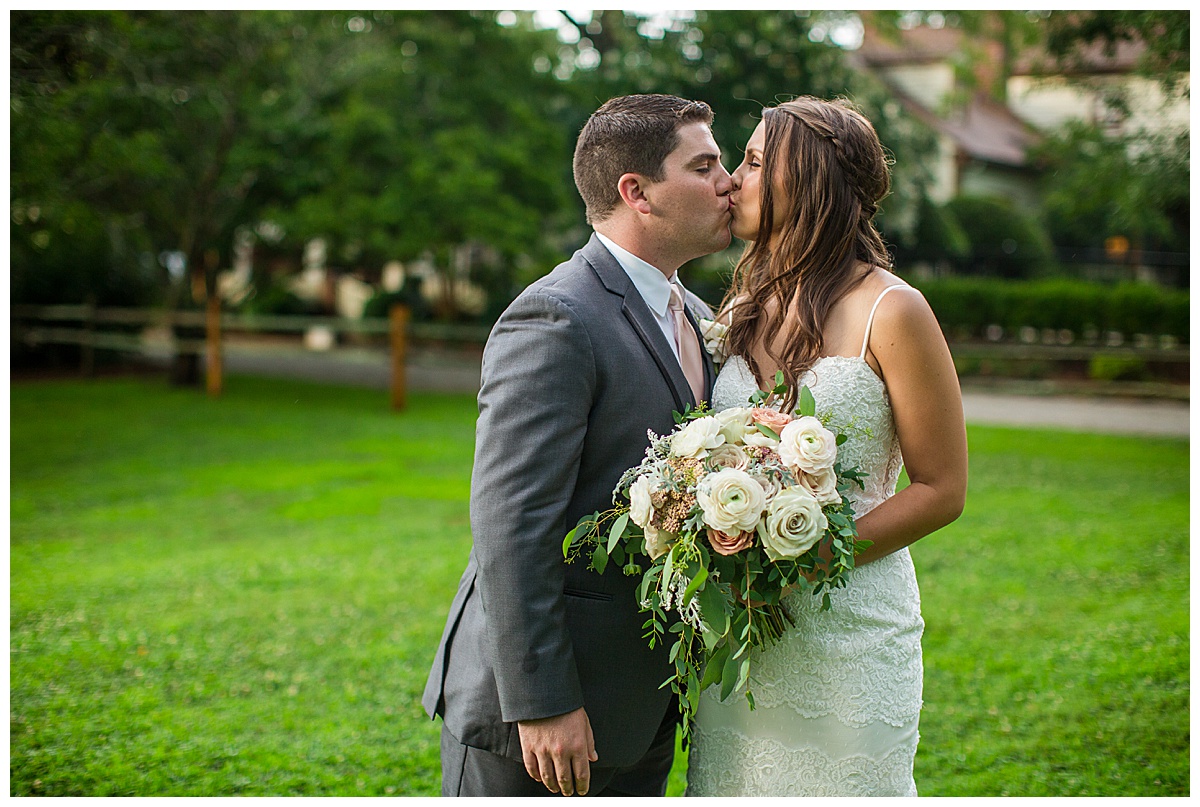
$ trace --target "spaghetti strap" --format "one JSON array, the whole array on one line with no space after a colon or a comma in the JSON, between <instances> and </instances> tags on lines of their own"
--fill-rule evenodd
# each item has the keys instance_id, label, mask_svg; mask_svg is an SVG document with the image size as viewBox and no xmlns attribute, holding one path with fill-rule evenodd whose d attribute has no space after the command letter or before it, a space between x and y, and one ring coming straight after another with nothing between
<instances>
[{"instance_id":1,"label":"spaghetti strap","mask_svg":"<svg viewBox=\"0 0 1200 807\"><path fill-rule=\"evenodd\" d=\"M863 343L859 358L865 360L865 355L867 350L869 338L876 310L885 295L892 290L899 288L910 288L902 284L895 284L887 287L879 294L874 303L869 315L864 334Z\"/></svg>"}]
</instances>

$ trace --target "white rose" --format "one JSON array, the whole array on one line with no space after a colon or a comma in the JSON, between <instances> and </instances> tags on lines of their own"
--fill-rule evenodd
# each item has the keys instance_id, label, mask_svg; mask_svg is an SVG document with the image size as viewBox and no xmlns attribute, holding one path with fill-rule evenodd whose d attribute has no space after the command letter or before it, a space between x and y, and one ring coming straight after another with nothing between
<instances>
[{"instance_id":1,"label":"white rose","mask_svg":"<svg viewBox=\"0 0 1200 807\"><path fill-rule=\"evenodd\" d=\"M651 494L658 489L661 481L655 474L648 474L638 477L629 490L630 504L629 518L636 524L644 529L648 528L654 514Z\"/></svg>"},{"instance_id":2,"label":"white rose","mask_svg":"<svg viewBox=\"0 0 1200 807\"><path fill-rule=\"evenodd\" d=\"M725 442L725 438L720 432L720 423L714 416L705 416L692 421L672 437L670 453L675 456L689 458L703 458L708 451L721 445Z\"/></svg>"},{"instance_id":3,"label":"white rose","mask_svg":"<svg viewBox=\"0 0 1200 807\"><path fill-rule=\"evenodd\" d=\"M755 529L766 504L765 494L760 484L746 472L731 468L726 468L703 478L697 486L696 497L703 513L705 524L719 531L731 535Z\"/></svg>"},{"instance_id":4,"label":"white rose","mask_svg":"<svg viewBox=\"0 0 1200 807\"><path fill-rule=\"evenodd\" d=\"M700 319L698 323L705 344L705 348L715 362L719 364L724 362L727 357L725 353L725 342L728 329L728 325L709 319Z\"/></svg>"},{"instance_id":5,"label":"white rose","mask_svg":"<svg viewBox=\"0 0 1200 807\"><path fill-rule=\"evenodd\" d=\"M820 504L808 490L798 486L783 489L775 496L767 510L763 540L764 550L771 560L795 559L808 550L818 542L826 530L828 523Z\"/></svg>"},{"instance_id":6,"label":"white rose","mask_svg":"<svg viewBox=\"0 0 1200 807\"><path fill-rule=\"evenodd\" d=\"M823 505L830 504L840 504L841 496L837 489L837 477L832 467L827 467L813 473L801 473L799 483L807 490Z\"/></svg>"},{"instance_id":7,"label":"white rose","mask_svg":"<svg viewBox=\"0 0 1200 807\"><path fill-rule=\"evenodd\" d=\"M806 473L814 473L825 468L832 467L836 458L837 448L835 435L823 426L816 417L806 416L797 419L786 425L780 434L779 454L785 464L796 467Z\"/></svg>"},{"instance_id":8,"label":"white rose","mask_svg":"<svg viewBox=\"0 0 1200 807\"><path fill-rule=\"evenodd\" d=\"M720 432L725 438L725 442L730 444L742 442L752 423L750 410L743 407L734 407L717 412L713 415L720 424Z\"/></svg>"},{"instance_id":9,"label":"white rose","mask_svg":"<svg viewBox=\"0 0 1200 807\"><path fill-rule=\"evenodd\" d=\"M739 470L745 470L749 462L746 452L738 445L726 443L713 450L710 454L708 460L709 467L715 470L719 470L723 468L735 468Z\"/></svg>"},{"instance_id":10,"label":"white rose","mask_svg":"<svg viewBox=\"0 0 1200 807\"><path fill-rule=\"evenodd\" d=\"M656 560L668 551L678 537L676 534L661 530L649 525L643 527L645 539L644 543L646 552L652 560Z\"/></svg>"}]
</instances>

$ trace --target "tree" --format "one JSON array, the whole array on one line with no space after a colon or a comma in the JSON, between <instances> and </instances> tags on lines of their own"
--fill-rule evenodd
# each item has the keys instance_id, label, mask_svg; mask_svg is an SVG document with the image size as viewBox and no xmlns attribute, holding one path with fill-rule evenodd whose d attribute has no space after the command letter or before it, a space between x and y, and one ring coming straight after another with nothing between
<instances>
[{"instance_id":1,"label":"tree","mask_svg":"<svg viewBox=\"0 0 1200 807\"><path fill-rule=\"evenodd\" d=\"M1145 249L1187 250L1190 200L1189 139L1187 133L1169 134L1111 136L1092 125L1077 123L1047 140L1036 154L1046 167L1042 180L1047 224L1057 241L1083 246L1100 247L1111 237L1125 238L1134 252Z\"/></svg>"},{"instance_id":2,"label":"tree","mask_svg":"<svg viewBox=\"0 0 1200 807\"><path fill-rule=\"evenodd\" d=\"M385 261L431 255L448 291L453 289L455 250L478 244L499 255L489 281L508 295L516 256L545 252L544 225L564 207L563 165L570 163L570 145L552 113L566 103L560 86L533 68L533 48L546 42L547 33L499 27L490 12L402 12L359 16L349 12L327 15L329 27L349 29L358 40L335 76L323 79L316 113L322 125L310 133L294 165L302 178L290 192L279 195L269 214L296 239L327 237L337 260L376 273ZM447 299L443 314L453 315L454 301Z\"/></svg>"},{"instance_id":3,"label":"tree","mask_svg":"<svg viewBox=\"0 0 1200 807\"><path fill-rule=\"evenodd\" d=\"M86 211L108 223L115 260L127 261L131 256L117 245L128 240L151 254L173 249L185 255L195 292L211 291L215 274L236 225L254 217L246 205L255 184L271 163L261 160L263 136L285 83L286 67L295 54L289 37L278 35L289 28L290 15L283 13L168 12L13 12L13 71L14 205L59 211L64 224L73 211Z\"/></svg>"}]
</instances>

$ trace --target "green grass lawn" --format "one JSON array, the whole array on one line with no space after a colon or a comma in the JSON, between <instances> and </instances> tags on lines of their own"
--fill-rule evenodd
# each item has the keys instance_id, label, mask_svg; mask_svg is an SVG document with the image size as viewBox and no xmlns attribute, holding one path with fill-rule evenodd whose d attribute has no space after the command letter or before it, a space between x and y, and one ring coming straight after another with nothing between
<instances>
[{"instance_id":1,"label":"green grass lawn","mask_svg":"<svg viewBox=\"0 0 1200 807\"><path fill-rule=\"evenodd\" d=\"M467 506L475 408L471 396L414 395L407 413L394 414L378 391L234 377L218 402L150 379L14 384L11 392L10 705L10 792L21 795L437 795L439 727L424 716L417 700L470 544ZM925 705L916 775L922 795L1188 795L1190 776L1188 442L972 427L970 496L962 519L914 547L925 616ZM685 759L672 775L671 794L683 791Z\"/></svg>"}]
</instances>

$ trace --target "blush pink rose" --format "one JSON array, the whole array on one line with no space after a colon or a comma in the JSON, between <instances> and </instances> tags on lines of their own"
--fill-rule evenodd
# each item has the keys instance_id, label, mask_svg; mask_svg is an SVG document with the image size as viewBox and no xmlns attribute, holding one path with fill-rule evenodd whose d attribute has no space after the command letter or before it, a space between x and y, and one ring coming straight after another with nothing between
<instances>
[{"instance_id":1,"label":"blush pink rose","mask_svg":"<svg viewBox=\"0 0 1200 807\"><path fill-rule=\"evenodd\" d=\"M764 425L771 429L778 435L793 419L790 415L765 407L755 407L750 410L750 414L753 421Z\"/></svg>"},{"instance_id":2,"label":"blush pink rose","mask_svg":"<svg viewBox=\"0 0 1200 807\"><path fill-rule=\"evenodd\" d=\"M750 531L739 533L733 536L708 527L707 534L714 551L721 555L730 556L751 547L754 533Z\"/></svg>"}]
</instances>

